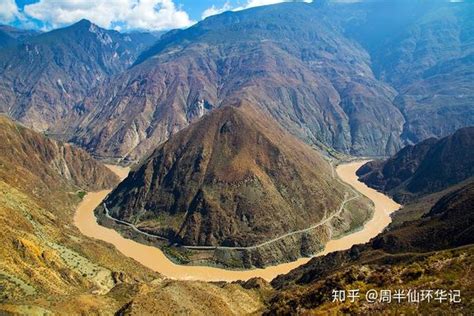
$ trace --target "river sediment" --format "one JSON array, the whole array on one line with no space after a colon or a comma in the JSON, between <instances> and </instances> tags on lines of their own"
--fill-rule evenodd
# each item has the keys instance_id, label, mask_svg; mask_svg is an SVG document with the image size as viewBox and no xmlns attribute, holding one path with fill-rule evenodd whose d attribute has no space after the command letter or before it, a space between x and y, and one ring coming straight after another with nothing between
<instances>
[{"instance_id":1,"label":"river sediment","mask_svg":"<svg viewBox=\"0 0 474 316\"><path fill-rule=\"evenodd\" d=\"M145 266L170 278L184 280L219 281L226 281L247 280L254 277L260 277L269 281L278 275L287 273L291 270L309 261L312 258L301 258L295 261L259 269L245 270L228 270L220 268L203 266L188 266L176 264L169 260L159 248L145 245L124 237L115 230L99 225L93 211L103 200L110 191L105 190L97 192L88 193L78 207L74 219L74 223L84 235L110 243L125 255L134 259ZM324 255L331 252L348 249L353 245L367 242L385 229L391 221L390 214L401 207L389 197L367 186L358 180L356 172L364 162L351 162L337 167L336 172L340 179L374 202L374 213L372 219L365 224L360 230L337 239L331 240L326 244L323 251L319 252L316 256ZM126 176L128 169L116 166L109 166L109 168L122 178Z\"/></svg>"}]
</instances>

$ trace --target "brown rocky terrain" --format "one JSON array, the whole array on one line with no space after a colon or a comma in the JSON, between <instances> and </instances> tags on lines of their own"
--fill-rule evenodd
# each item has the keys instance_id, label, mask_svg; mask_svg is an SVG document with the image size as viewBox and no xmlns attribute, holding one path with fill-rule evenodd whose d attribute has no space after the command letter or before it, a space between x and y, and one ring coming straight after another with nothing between
<instances>
[{"instance_id":1,"label":"brown rocky terrain","mask_svg":"<svg viewBox=\"0 0 474 316\"><path fill-rule=\"evenodd\" d=\"M249 105L237 107L225 107L213 111L194 124L176 134L158 148L136 168L108 197L105 202L112 217L132 223L140 230L169 239L170 244L190 246L229 247L238 251L239 255L231 255L238 266L262 266L272 263L293 260L300 256L317 252L331 238L353 229L370 218L370 206L362 204L348 212L343 201L354 197L354 192L333 177L330 165L316 151L287 133L272 120ZM321 226L303 234L291 235L266 245L266 242L292 232L307 228L321 222ZM211 261L222 256L214 253ZM215 252L226 252L225 248Z\"/></svg>"},{"instance_id":2,"label":"brown rocky terrain","mask_svg":"<svg viewBox=\"0 0 474 316\"><path fill-rule=\"evenodd\" d=\"M0 314L91 314L166 313L197 314L206 315L213 314L226 315L255 313L263 308L263 298L269 287L249 289L237 284L214 284L199 282L182 282L166 280L160 276L121 254L109 245L82 235L73 224L74 208L82 196L78 189L93 190L109 188L117 183L117 177L83 151L69 145L57 143L10 121L4 117L0 117L0 133L2 141L0 148L0 243ZM57 166L67 166L66 170Z\"/></svg>"},{"instance_id":3,"label":"brown rocky terrain","mask_svg":"<svg viewBox=\"0 0 474 316\"><path fill-rule=\"evenodd\" d=\"M268 283L260 279L231 283L182 282L166 279L124 256L110 245L82 235L72 222L75 207L87 191L114 187L119 179L82 149L50 139L0 116L0 314L197 314L204 315L261 314L274 315L313 314L474 314L473 267L474 156L473 129L474 121L473 94L474 10L473 1L365 1L353 3L325 0L308 3L289 3L226 13L206 19L188 29L169 32L147 51L140 53L154 39L148 34L125 34L101 29L85 20L60 30L37 34L0 26L0 112L54 137L71 140L98 156L143 160L107 200L112 215L131 222L141 230L169 238L158 246L177 262L189 264L213 264L229 267L253 267L291 260L317 252L327 239L358 228L370 214L365 199L353 200L334 214L349 191L332 177L330 166L310 145L334 155L334 150L353 155L388 155L404 148L391 158L368 163L359 172L363 181L406 204L393 215L393 224L368 243L320 257ZM366 304L364 293L368 290L460 290L462 302L380 303ZM356 302L332 303L332 290L360 289L362 297ZM274 243L271 238L325 219L336 215L311 233L289 235ZM109 225L102 208L96 209L100 221ZM207 250L187 249L179 245L204 246ZM123 227L114 226L129 237L138 238ZM252 248L260 240L271 240L269 244Z\"/></svg>"},{"instance_id":4,"label":"brown rocky terrain","mask_svg":"<svg viewBox=\"0 0 474 316\"><path fill-rule=\"evenodd\" d=\"M359 169L357 174L361 177L361 180L370 186L382 191L387 192L399 201L409 201L421 196L443 190L448 187L459 183L474 176L474 127L468 127L458 130L453 134L441 139L428 139L418 144L407 146L388 160L371 161Z\"/></svg>"},{"instance_id":5,"label":"brown rocky terrain","mask_svg":"<svg viewBox=\"0 0 474 316\"><path fill-rule=\"evenodd\" d=\"M132 64L141 51L156 40L152 34L144 33L122 34L118 32L102 29L86 20L82 20L77 23L68 27L38 34L27 38L0 50L0 112L6 113L11 117L36 130L62 134L66 132L78 117L84 114L87 110L81 102L92 88L112 75L122 71Z\"/></svg>"},{"instance_id":6,"label":"brown rocky terrain","mask_svg":"<svg viewBox=\"0 0 474 316\"><path fill-rule=\"evenodd\" d=\"M472 53L474 46L472 27L472 3L371 1L359 3L288 3L237 12L229 12L209 18L186 30L170 32L139 58L133 67L100 87L96 93L86 100L86 104L102 104L89 113L75 130L73 140L102 156L127 156L135 160L209 110L241 100L246 100L266 111L295 136L321 148L359 155L391 155L405 144L415 143L429 137L443 137L462 127L474 124L472 108Z\"/></svg>"},{"instance_id":7,"label":"brown rocky terrain","mask_svg":"<svg viewBox=\"0 0 474 316\"><path fill-rule=\"evenodd\" d=\"M386 230L365 244L353 246L350 250L335 252L323 257L314 258L307 264L274 279L271 283L275 291L264 314L269 315L291 314L336 313L363 314L393 312L411 314L470 314L474 309L472 300L474 280L469 272L473 269L474 185L474 179L470 177L453 185L452 177L444 177L445 173L439 169L440 179L445 182L442 189L435 192L414 196L401 209L392 215L393 221ZM469 146L472 128L464 128L449 136L440 140L432 139L413 146L408 146L386 162L369 163L359 170L363 174L368 168L384 166L387 171L392 171L393 178L416 174L417 170L424 160L439 161L439 157L428 153L436 147L435 153L451 153L443 158L443 167L445 171L462 170L469 170L470 162L458 170L459 158L470 156L473 146ZM393 291L403 288L405 295L410 291L433 290L459 290L461 299L458 303L422 300L419 304L409 303L406 299L388 304L377 300L373 303L367 303L365 293L372 289ZM360 297L354 302L347 301L339 303L333 302L332 290L355 290L360 290ZM432 173L419 173L417 181L430 183L435 169L431 169Z\"/></svg>"},{"instance_id":8,"label":"brown rocky terrain","mask_svg":"<svg viewBox=\"0 0 474 316\"><path fill-rule=\"evenodd\" d=\"M1 153L1 165L0 174L3 180L14 177L17 188L40 198L45 195L62 193L72 189L85 191L102 189L114 187L119 181L118 177L107 168L93 159L88 153L81 149L65 143L61 143L47 138L40 134L15 123L8 118L0 115L0 134L2 141L0 145Z\"/></svg>"},{"instance_id":9,"label":"brown rocky terrain","mask_svg":"<svg viewBox=\"0 0 474 316\"><path fill-rule=\"evenodd\" d=\"M253 279L246 282L222 283L189 282L167 280L149 271L105 244L81 235L72 224L72 207L80 197L60 191L53 195L36 195L20 181L27 175L26 171L0 175L0 219L3 229L0 235L2 243L0 261L0 311L7 314L11 313L112 314L217 314L221 315L246 314L375 313L391 311L428 314L449 313L469 314L474 308L471 299L474 279L467 271L472 270L473 255L472 240L474 188L472 180L467 180L460 184L414 202L394 215L405 219L410 212L411 220L396 220L396 224L367 244L313 259L307 264L273 281L271 286L263 280ZM393 291L400 288L421 290L428 289L460 290L462 302L457 304L433 302L390 304L367 304L363 293L370 289L389 289ZM34 142L41 142L40 136L3 118L1 130L10 145L18 145L17 153L29 148L29 157L42 156L41 149L28 144L29 134L33 135ZM362 297L356 303L332 303L332 289L359 289ZM31 186L44 187L37 172L51 167L39 159L36 167L29 170ZM16 170L23 170L22 166L13 166L14 160L3 156L7 151L1 150L3 168L7 163ZM72 188L77 187L72 180L64 180L63 185ZM21 140L13 141L15 136Z\"/></svg>"},{"instance_id":10,"label":"brown rocky terrain","mask_svg":"<svg viewBox=\"0 0 474 316\"><path fill-rule=\"evenodd\" d=\"M391 228L364 245L358 245L347 251L333 253L326 256L313 259L307 264L273 280L272 285L277 290L264 314L270 315L281 314L334 313L378 313L392 311L421 314L470 313L474 308L472 301L474 279L471 274L465 272L473 269L474 240L472 232L474 225L474 183L471 181L459 188L442 196L431 207L426 205L418 213L426 215ZM462 302L457 304L423 300L420 304L408 303L406 299L399 303L385 304L378 301L373 304L365 302L365 292L371 289L387 289L393 291L397 289L412 290L432 289L461 290ZM361 296L353 304L349 300L339 304L332 302L332 293L334 289L344 290L359 289Z\"/></svg>"},{"instance_id":11,"label":"brown rocky terrain","mask_svg":"<svg viewBox=\"0 0 474 316\"><path fill-rule=\"evenodd\" d=\"M329 146L345 153L379 155L395 152L400 146L399 136L402 131L404 119L399 111L392 103L397 91L375 78L370 66L370 56L358 43L345 37L341 29L325 17L325 12L303 2L262 7L238 12L229 12L209 18L185 30L168 32L155 45L141 55L133 67L98 88L95 94L85 100L85 104L94 108L80 123L72 140L101 156L129 156L135 159L140 157L211 109L241 101L246 101L259 107L297 137L320 147Z\"/></svg>"}]
</instances>

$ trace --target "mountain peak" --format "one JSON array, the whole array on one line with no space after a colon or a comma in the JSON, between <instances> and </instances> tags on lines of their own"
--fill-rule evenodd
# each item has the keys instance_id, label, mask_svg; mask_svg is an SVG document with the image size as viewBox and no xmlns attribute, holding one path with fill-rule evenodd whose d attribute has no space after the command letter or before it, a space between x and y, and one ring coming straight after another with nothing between
<instances>
[{"instance_id":1,"label":"mountain peak","mask_svg":"<svg viewBox=\"0 0 474 316\"><path fill-rule=\"evenodd\" d=\"M253 246L283 235L288 232L307 228L309 223L318 223L328 214L333 214L344 198L344 187L332 178L330 166L316 151L279 128L277 123L251 105L243 104L238 107L228 106L214 110L178 133L161 145L110 194L106 202L110 215L128 222L139 217L135 224L153 234L165 236L173 243L196 246ZM252 257L250 265L263 266L269 262L282 261L300 256L301 247L304 242L299 235L284 245L284 253L276 252L266 257ZM316 229L308 233L315 241L310 252L314 251L328 240L325 230ZM223 263L237 267L245 263L236 261ZM369 214L360 214L361 219ZM216 259L208 258L211 262Z\"/></svg>"},{"instance_id":2,"label":"mountain peak","mask_svg":"<svg viewBox=\"0 0 474 316\"><path fill-rule=\"evenodd\" d=\"M86 19L82 19L80 20L71 26L84 27L88 27L94 24L90 21Z\"/></svg>"},{"instance_id":3,"label":"mountain peak","mask_svg":"<svg viewBox=\"0 0 474 316\"><path fill-rule=\"evenodd\" d=\"M98 30L108 31L107 30L100 27L89 20L85 19L82 19L77 22L65 28L65 29L78 31L85 32L91 32L95 33Z\"/></svg>"}]
</instances>

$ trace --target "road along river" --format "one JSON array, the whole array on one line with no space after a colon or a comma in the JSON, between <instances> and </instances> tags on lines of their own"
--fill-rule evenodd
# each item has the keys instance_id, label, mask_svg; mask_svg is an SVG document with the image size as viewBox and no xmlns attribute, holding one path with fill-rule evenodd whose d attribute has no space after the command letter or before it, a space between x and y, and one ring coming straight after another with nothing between
<instances>
[{"instance_id":1,"label":"road along river","mask_svg":"<svg viewBox=\"0 0 474 316\"><path fill-rule=\"evenodd\" d=\"M84 235L110 243L125 255L134 259L143 265L169 278L183 280L224 281L246 280L255 277L260 277L269 281L278 275L287 273L291 270L309 261L311 258L302 258L293 262L280 264L262 269L257 269L237 271L205 266L188 266L175 264L168 259L159 248L145 245L123 237L117 231L99 225L94 214L94 210L103 200L110 191L104 190L102 191L88 193L78 207L74 219L74 223ZM353 162L338 166L336 172L343 181L373 201L375 209L373 218L365 224L362 229L339 239L329 241L322 252L318 253L317 256L324 255L331 252L348 249L355 244L365 243L382 231L391 221L390 214L401 206L387 196L368 187L357 179L356 170L366 162ZM128 169L115 166L107 166L123 179L128 174Z\"/></svg>"}]
</instances>

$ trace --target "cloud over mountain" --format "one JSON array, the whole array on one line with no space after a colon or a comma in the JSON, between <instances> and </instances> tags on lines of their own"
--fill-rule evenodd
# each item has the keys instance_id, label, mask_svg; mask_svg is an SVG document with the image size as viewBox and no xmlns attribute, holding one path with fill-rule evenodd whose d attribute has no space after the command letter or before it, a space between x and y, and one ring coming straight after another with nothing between
<instances>
[{"instance_id":1,"label":"cloud over mountain","mask_svg":"<svg viewBox=\"0 0 474 316\"><path fill-rule=\"evenodd\" d=\"M95 1L83 0L79 0L72 2L60 2L53 0L40 0L39 2L24 6L24 13L29 17L42 21L46 28L54 28L75 22L84 18L89 19L101 27L121 29L137 29L158 30L187 27L194 23L190 18L186 12L177 7L172 0L99 0Z\"/></svg>"},{"instance_id":2,"label":"cloud over mountain","mask_svg":"<svg viewBox=\"0 0 474 316\"><path fill-rule=\"evenodd\" d=\"M286 2L296 2L293 0L247 0L244 5L234 6L228 1L220 8L213 5L204 11L202 15L202 20L210 16L219 14L226 11L237 11L246 9L259 6L268 5ZM314 0L302 0L299 2L305 2L310 3Z\"/></svg>"},{"instance_id":3,"label":"cloud over mountain","mask_svg":"<svg viewBox=\"0 0 474 316\"><path fill-rule=\"evenodd\" d=\"M0 11L0 23L7 23L11 22L16 19L19 15L18 9L14 0L0 0L0 7L2 8Z\"/></svg>"}]
</instances>

